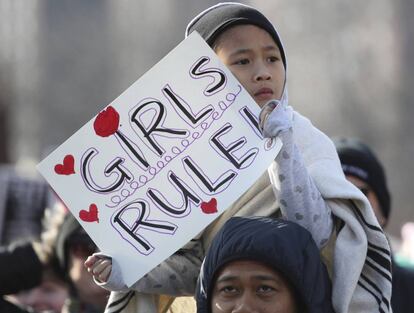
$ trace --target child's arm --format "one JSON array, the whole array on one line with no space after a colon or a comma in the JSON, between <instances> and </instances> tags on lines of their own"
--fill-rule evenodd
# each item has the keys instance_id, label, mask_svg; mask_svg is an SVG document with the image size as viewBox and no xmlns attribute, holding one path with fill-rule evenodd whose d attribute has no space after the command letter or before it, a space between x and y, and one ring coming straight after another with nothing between
<instances>
[{"instance_id":1,"label":"child's arm","mask_svg":"<svg viewBox=\"0 0 414 313\"><path fill-rule=\"evenodd\" d=\"M319 248L322 248L327 242L332 232L333 226L333 222L331 214L331 210L315 185L305 166L301 153L293 140L293 133L292 122L287 112L287 108L281 103L269 102L262 110L260 116L260 123L265 137L269 138L278 136L282 140L283 144L282 149L269 169L269 175L276 197L279 201L282 214L289 220L296 222L307 229L312 235Z\"/></svg>"},{"instance_id":2,"label":"child's arm","mask_svg":"<svg viewBox=\"0 0 414 313\"><path fill-rule=\"evenodd\" d=\"M125 284L118 264L108 256L97 254L90 256L85 263L88 270L94 277L97 284L111 291L124 291L128 289L132 289L139 292L149 294L163 294L175 296L193 295L195 290L196 282L204 253L199 240L193 240L157 266L129 288Z\"/></svg>"}]
</instances>

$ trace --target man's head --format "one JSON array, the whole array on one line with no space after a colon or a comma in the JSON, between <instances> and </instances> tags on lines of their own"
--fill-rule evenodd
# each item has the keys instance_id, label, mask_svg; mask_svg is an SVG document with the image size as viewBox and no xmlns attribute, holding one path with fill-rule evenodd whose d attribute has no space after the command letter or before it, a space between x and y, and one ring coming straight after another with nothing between
<instances>
[{"instance_id":1,"label":"man's head","mask_svg":"<svg viewBox=\"0 0 414 313\"><path fill-rule=\"evenodd\" d=\"M285 53L278 34L268 19L254 8L239 3L221 3L203 11L187 25L186 36L195 30L200 34L215 51L220 59L230 70L254 99L260 107L264 106L268 101L281 98L284 90L286 63Z\"/></svg>"},{"instance_id":2,"label":"man's head","mask_svg":"<svg viewBox=\"0 0 414 313\"><path fill-rule=\"evenodd\" d=\"M233 217L223 226L214 239L203 263L200 274L196 296L198 313L234 312L239 311L254 312L262 310L269 313L288 312L332 312L330 298L330 284L327 272L320 259L319 252L310 234L303 228L295 223L267 218L254 217L250 218L242 217Z\"/></svg>"},{"instance_id":3,"label":"man's head","mask_svg":"<svg viewBox=\"0 0 414 313\"><path fill-rule=\"evenodd\" d=\"M373 209L379 223L383 228L387 223L390 212L390 204L391 200L387 185L384 169L376 156L370 148L360 140L353 138L336 138L334 141L341 163L344 172L348 180L352 182L356 186L366 195Z\"/></svg>"},{"instance_id":4,"label":"man's head","mask_svg":"<svg viewBox=\"0 0 414 313\"><path fill-rule=\"evenodd\" d=\"M217 275L213 288L211 302L211 313L250 312L296 313L299 312L300 301L294 289L286 278L280 272L264 263L247 259L243 259L230 262L223 267Z\"/></svg>"}]
</instances>

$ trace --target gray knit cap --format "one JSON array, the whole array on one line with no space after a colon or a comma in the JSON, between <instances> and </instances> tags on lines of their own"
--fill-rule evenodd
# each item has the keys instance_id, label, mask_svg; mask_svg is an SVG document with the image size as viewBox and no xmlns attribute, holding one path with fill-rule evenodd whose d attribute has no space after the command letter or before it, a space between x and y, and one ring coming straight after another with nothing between
<instances>
[{"instance_id":1,"label":"gray knit cap","mask_svg":"<svg viewBox=\"0 0 414 313\"><path fill-rule=\"evenodd\" d=\"M279 36L272 23L260 12L252 7L243 4L231 2L224 2L213 6L205 10L195 17L187 26L185 34L186 37L194 31L197 31L206 42L212 47L219 35L229 28L236 25L242 25L251 24L260 27L269 33L279 48L284 66L286 70L286 61L284 49Z\"/></svg>"}]
</instances>

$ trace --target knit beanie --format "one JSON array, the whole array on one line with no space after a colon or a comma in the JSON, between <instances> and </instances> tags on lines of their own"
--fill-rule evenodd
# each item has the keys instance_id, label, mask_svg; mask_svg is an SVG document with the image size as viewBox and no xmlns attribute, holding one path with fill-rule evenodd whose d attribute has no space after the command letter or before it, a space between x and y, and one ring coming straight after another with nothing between
<instances>
[{"instance_id":1,"label":"knit beanie","mask_svg":"<svg viewBox=\"0 0 414 313\"><path fill-rule=\"evenodd\" d=\"M249 24L257 26L263 29L269 33L279 48L284 66L286 70L286 61L284 49L278 34L271 22L259 11L249 6L243 4L231 2L224 2L213 6L205 10L195 17L187 26L185 34L186 37L194 31L197 31L206 42L212 47L218 36L232 26Z\"/></svg>"},{"instance_id":2,"label":"knit beanie","mask_svg":"<svg viewBox=\"0 0 414 313\"><path fill-rule=\"evenodd\" d=\"M376 195L379 201L381 210L385 218L388 219L390 212L390 204L391 200L386 181L384 169L378 159L370 148L365 144L359 140L354 138L335 138L334 141L345 175L353 176L363 181L370 186L370 187Z\"/></svg>"}]
</instances>

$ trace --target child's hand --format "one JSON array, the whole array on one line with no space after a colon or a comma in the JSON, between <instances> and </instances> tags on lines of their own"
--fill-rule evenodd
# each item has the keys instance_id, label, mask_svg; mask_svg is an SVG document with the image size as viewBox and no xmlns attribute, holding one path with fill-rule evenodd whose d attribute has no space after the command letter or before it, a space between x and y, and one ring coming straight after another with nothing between
<instances>
[{"instance_id":1,"label":"child's hand","mask_svg":"<svg viewBox=\"0 0 414 313\"><path fill-rule=\"evenodd\" d=\"M259 125L263 135L266 138L270 138L278 136L280 132L288 130L292 127L292 123L287 112L286 104L282 101L275 100L271 100L263 107L260 113L259 118Z\"/></svg>"},{"instance_id":2,"label":"child's hand","mask_svg":"<svg viewBox=\"0 0 414 313\"><path fill-rule=\"evenodd\" d=\"M95 280L99 282L106 283L108 280L112 267L112 262L111 258L100 256L94 255L90 255L87 259L84 264L88 271L89 272L91 273Z\"/></svg>"}]
</instances>

